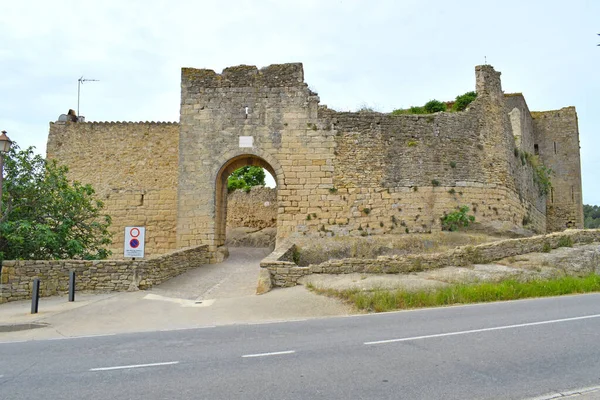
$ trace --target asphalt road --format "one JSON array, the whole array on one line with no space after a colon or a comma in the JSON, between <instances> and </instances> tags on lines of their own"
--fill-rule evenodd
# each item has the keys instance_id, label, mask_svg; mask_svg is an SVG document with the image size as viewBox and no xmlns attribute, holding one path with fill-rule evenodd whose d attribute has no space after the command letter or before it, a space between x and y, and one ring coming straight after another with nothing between
<instances>
[{"instance_id":1,"label":"asphalt road","mask_svg":"<svg viewBox=\"0 0 600 400\"><path fill-rule=\"evenodd\" d=\"M520 399L573 389L600 385L600 294L586 295L380 314L255 325L235 325L197 329L10 343L0 343L0 398L13 400L38 398L57 399L413 399Z\"/></svg>"}]
</instances>

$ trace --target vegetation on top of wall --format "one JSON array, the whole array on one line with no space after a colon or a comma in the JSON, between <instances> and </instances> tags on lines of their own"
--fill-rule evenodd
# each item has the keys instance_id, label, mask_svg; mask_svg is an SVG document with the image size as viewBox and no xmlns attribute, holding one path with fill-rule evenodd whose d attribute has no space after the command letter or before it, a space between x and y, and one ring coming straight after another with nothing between
<instances>
[{"instance_id":1,"label":"vegetation on top of wall","mask_svg":"<svg viewBox=\"0 0 600 400\"><path fill-rule=\"evenodd\" d=\"M440 101L434 99L427 102L423 107L425 113L429 114L433 113L446 111L447 107L448 106L444 103Z\"/></svg>"},{"instance_id":2,"label":"vegetation on top of wall","mask_svg":"<svg viewBox=\"0 0 600 400\"><path fill-rule=\"evenodd\" d=\"M397 109L392 111L391 115L421 114L430 114L438 112L455 112L464 111L471 102L475 100L477 96L476 92L471 91L461 95L457 96L454 102L445 103L434 99L429 101L424 106L412 106L406 109Z\"/></svg>"},{"instance_id":3,"label":"vegetation on top of wall","mask_svg":"<svg viewBox=\"0 0 600 400\"><path fill-rule=\"evenodd\" d=\"M471 91L461 95L457 96L454 103L452 107L452 111L464 111L470 103L474 101L477 97L477 93L473 91Z\"/></svg>"},{"instance_id":4,"label":"vegetation on top of wall","mask_svg":"<svg viewBox=\"0 0 600 400\"><path fill-rule=\"evenodd\" d=\"M584 219L584 227L590 229L596 229L600 228L600 206L594 205L583 205Z\"/></svg>"},{"instance_id":5,"label":"vegetation on top of wall","mask_svg":"<svg viewBox=\"0 0 600 400\"><path fill-rule=\"evenodd\" d=\"M242 189L248 193L253 186L265 186L265 172L261 167L253 166L245 166L234 171L228 178L227 186L229 193L237 189Z\"/></svg>"},{"instance_id":6,"label":"vegetation on top of wall","mask_svg":"<svg viewBox=\"0 0 600 400\"><path fill-rule=\"evenodd\" d=\"M358 108L357 112L364 112L373 113L378 112L375 108L365 103L364 103Z\"/></svg>"},{"instance_id":7,"label":"vegetation on top of wall","mask_svg":"<svg viewBox=\"0 0 600 400\"><path fill-rule=\"evenodd\" d=\"M95 198L95 192L92 186L70 181L67 177L68 168L34 154L33 147L22 150L14 143L12 149L5 155L4 178L0 224L0 259L29 259L38 260L61 259L105 259L112 253L104 247L111 245L111 235L108 230L112 219L107 215L102 215L103 203Z\"/></svg>"},{"instance_id":8,"label":"vegetation on top of wall","mask_svg":"<svg viewBox=\"0 0 600 400\"><path fill-rule=\"evenodd\" d=\"M457 211L444 215L441 219L442 229L448 231L456 231L462 227L468 227L471 223L475 221L475 217L471 215L466 215L469 211L469 206L461 206Z\"/></svg>"},{"instance_id":9,"label":"vegetation on top of wall","mask_svg":"<svg viewBox=\"0 0 600 400\"><path fill-rule=\"evenodd\" d=\"M394 115L419 114L429 114L433 113L447 110L446 104L434 99L435 100L431 100L423 106L412 106L407 109L399 109L393 110L391 114Z\"/></svg>"}]
</instances>

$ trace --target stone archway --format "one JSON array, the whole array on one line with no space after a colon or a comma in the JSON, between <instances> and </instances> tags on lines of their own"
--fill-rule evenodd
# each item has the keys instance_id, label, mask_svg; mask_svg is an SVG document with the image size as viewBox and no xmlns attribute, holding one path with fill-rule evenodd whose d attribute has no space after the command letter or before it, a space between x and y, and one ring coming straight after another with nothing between
<instances>
[{"instance_id":1,"label":"stone archway","mask_svg":"<svg viewBox=\"0 0 600 400\"><path fill-rule=\"evenodd\" d=\"M220 169L216 176L215 189L215 242L216 246L221 246L225 244L226 236L227 206L227 179L237 169L247 166L255 166L263 168L269 172L275 180L277 186L279 187L278 177L275 170L272 165L260 157L252 154L242 154L229 159Z\"/></svg>"}]
</instances>

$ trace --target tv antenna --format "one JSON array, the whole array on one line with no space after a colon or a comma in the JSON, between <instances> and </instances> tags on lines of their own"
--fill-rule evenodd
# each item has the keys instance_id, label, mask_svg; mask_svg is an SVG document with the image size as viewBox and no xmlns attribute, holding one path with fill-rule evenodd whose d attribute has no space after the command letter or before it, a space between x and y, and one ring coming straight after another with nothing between
<instances>
[{"instance_id":1,"label":"tv antenna","mask_svg":"<svg viewBox=\"0 0 600 400\"><path fill-rule=\"evenodd\" d=\"M82 75L78 80L78 90L77 109L77 117L79 117L80 96L80 86L85 82L96 82L100 80L92 79L85 79Z\"/></svg>"}]
</instances>

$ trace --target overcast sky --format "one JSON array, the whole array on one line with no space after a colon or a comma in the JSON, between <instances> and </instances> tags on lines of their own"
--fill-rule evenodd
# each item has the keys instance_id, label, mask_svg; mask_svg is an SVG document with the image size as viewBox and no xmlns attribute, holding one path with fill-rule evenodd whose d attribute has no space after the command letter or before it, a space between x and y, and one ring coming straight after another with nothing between
<instances>
[{"instance_id":1,"label":"overcast sky","mask_svg":"<svg viewBox=\"0 0 600 400\"><path fill-rule=\"evenodd\" d=\"M35 146L40 153L45 153L49 122L77 105L77 80L80 76L101 80L83 84L80 109L88 121L179 121L180 67L210 68L219 72L227 66L249 64L261 67L274 63L303 62L307 84L320 95L321 103L339 110L353 110L366 105L383 112L424 103L431 99L448 100L475 88L474 66L486 61L500 71L505 92L523 92L531 110L549 110L574 105L578 110L582 159L584 204L600 204L599 172L600 76L600 0L541 1L509 0L498 1L320 0L183 1L171 0L0 1L0 126L22 147Z\"/></svg>"}]
</instances>

